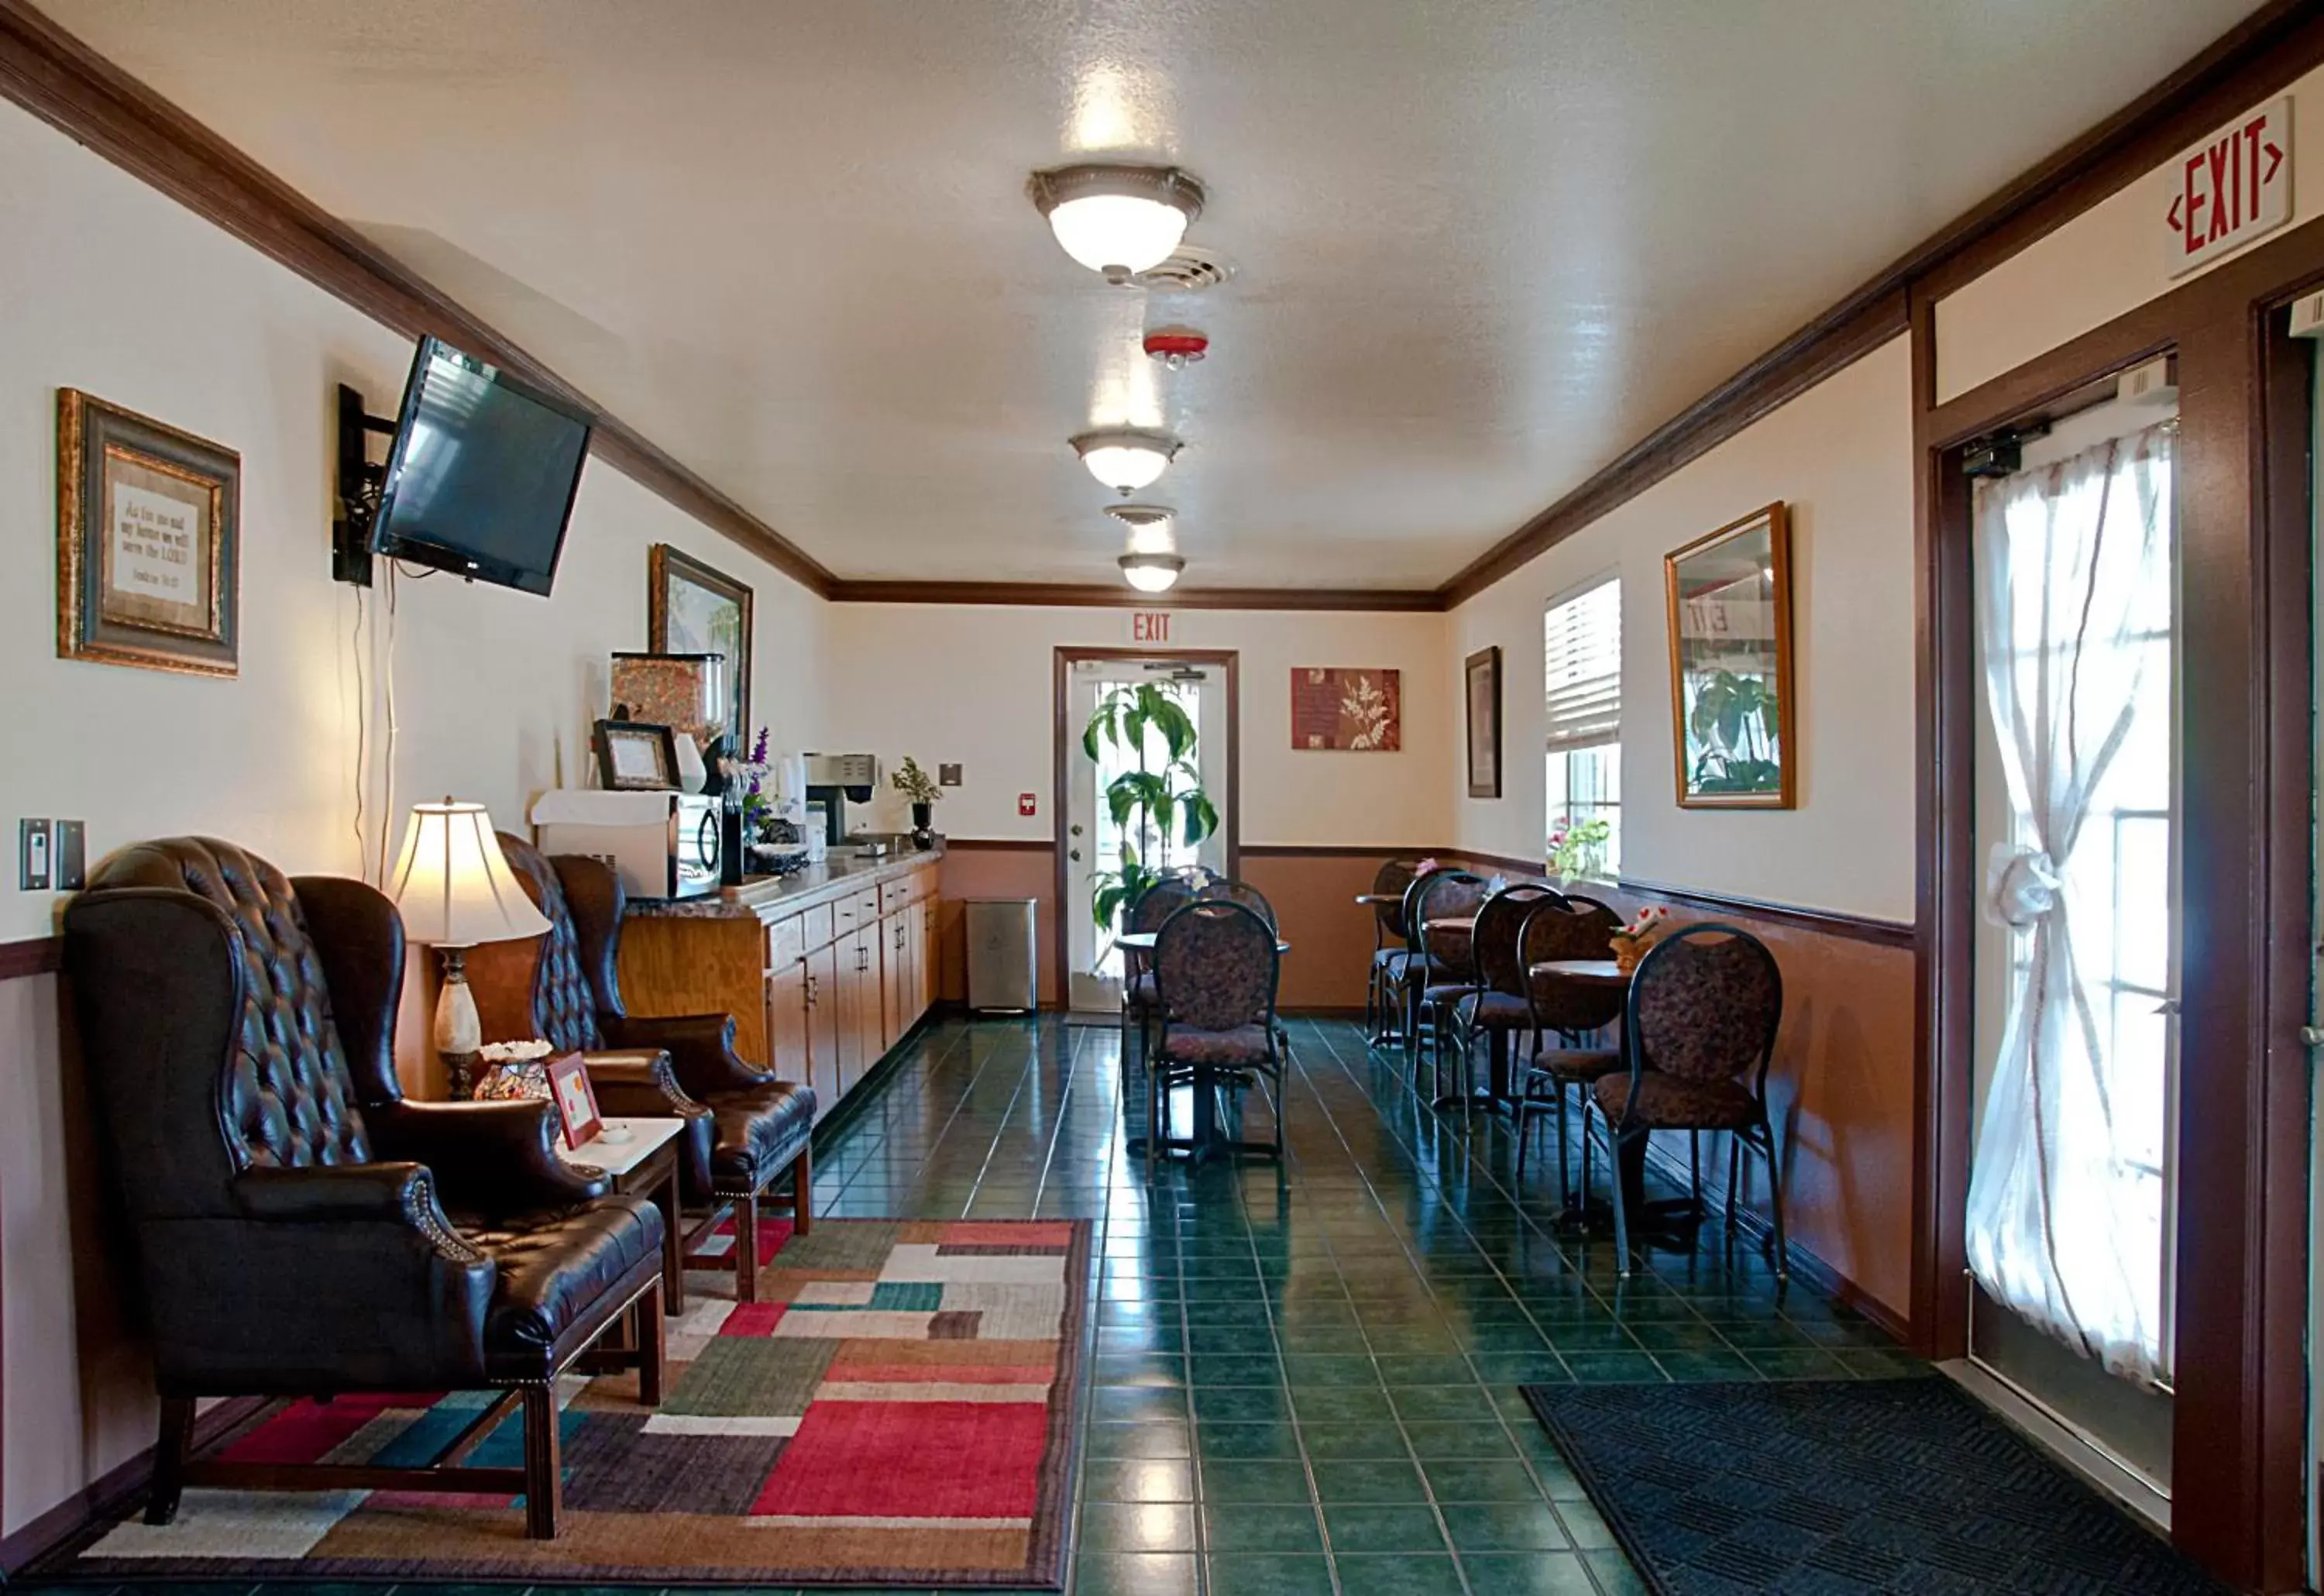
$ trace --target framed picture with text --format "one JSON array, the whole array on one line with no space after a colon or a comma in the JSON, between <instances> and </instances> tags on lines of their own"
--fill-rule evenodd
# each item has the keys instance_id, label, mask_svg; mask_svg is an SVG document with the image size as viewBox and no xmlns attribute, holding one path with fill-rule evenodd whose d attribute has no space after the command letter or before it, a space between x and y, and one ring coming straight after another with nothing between
<instances>
[{"instance_id":1,"label":"framed picture with text","mask_svg":"<svg viewBox=\"0 0 2324 1596\"><path fill-rule=\"evenodd\" d=\"M60 657L193 674L229 677L238 675L239 456L234 451L69 388L58 392L58 650Z\"/></svg>"},{"instance_id":2,"label":"framed picture with text","mask_svg":"<svg viewBox=\"0 0 2324 1596\"><path fill-rule=\"evenodd\" d=\"M567 1148L576 1150L595 1139L604 1129L594 1091L582 1054L576 1051L554 1058L546 1066L551 1096L558 1110Z\"/></svg>"}]
</instances>

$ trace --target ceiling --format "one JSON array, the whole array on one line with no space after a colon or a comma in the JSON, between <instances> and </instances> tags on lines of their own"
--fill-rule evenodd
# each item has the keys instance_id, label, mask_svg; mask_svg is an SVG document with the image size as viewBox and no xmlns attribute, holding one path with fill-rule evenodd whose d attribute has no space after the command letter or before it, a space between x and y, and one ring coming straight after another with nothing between
<instances>
[{"instance_id":1,"label":"ceiling","mask_svg":"<svg viewBox=\"0 0 2324 1596\"><path fill-rule=\"evenodd\" d=\"M1432 587L1937 228L2151 86L2256 6L2249 0L43 0L54 18L473 310L844 578L1082 582L1109 579L1123 540L1065 439L1094 424L1167 425L1188 447L1148 499L1176 506L1190 586ZM1022 191L1030 169L1112 152L1184 164L1208 186L1209 207L1187 235L1240 269L1224 288L1185 298L1109 288L1059 251ZM1138 352L1144 326L1192 321L1215 339L1207 362L1171 374Z\"/></svg>"}]
</instances>

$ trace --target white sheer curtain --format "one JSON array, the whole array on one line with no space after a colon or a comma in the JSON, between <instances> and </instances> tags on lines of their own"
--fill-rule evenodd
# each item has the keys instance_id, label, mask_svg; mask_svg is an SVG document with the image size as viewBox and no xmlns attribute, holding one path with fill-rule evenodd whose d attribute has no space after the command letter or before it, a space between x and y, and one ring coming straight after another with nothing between
<instances>
[{"instance_id":1,"label":"white sheer curtain","mask_svg":"<svg viewBox=\"0 0 2324 1596\"><path fill-rule=\"evenodd\" d=\"M2120 812L2100 794L2127 743L2136 747L2143 788L2172 805L2168 784L2173 423L2164 423L2042 468L1980 484L1976 500L1977 611L1986 685L2014 826L1988 854L1986 915L2014 930L2006 1013L1972 1161L1967 1246L1973 1275L1999 1303L2122 1376L2144 1380L2168 1376L2163 1328L2162 1028L2125 1014L2152 1015L2154 996L2130 1010L2120 993L2123 930L2168 922L2169 901L2126 902L2120 826L2088 824ZM2157 724L2164 781L2153 780ZM2159 863L2140 882L2165 880Z\"/></svg>"}]
</instances>

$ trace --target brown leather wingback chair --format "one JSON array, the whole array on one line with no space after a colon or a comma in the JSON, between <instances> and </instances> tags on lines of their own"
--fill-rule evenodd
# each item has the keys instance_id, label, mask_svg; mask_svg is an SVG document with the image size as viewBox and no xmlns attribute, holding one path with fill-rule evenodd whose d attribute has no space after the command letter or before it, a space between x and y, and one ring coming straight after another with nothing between
<instances>
[{"instance_id":1,"label":"brown leather wingback chair","mask_svg":"<svg viewBox=\"0 0 2324 1596\"><path fill-rule=\"evenodd\" d=\"M84 1056L131 1229L162 1410L147 1522L169 1523L185 1484L311 1490L377 1488L525 1494L529 1535L555 1536L561 1492L556 1379L621 1315L634 1308L641 1400L658 1405L662 1370L661 1216L649 1203L608 1195L602 1174L569 1166L553 1150L558 1126L548 1102L451 1104L407 1102L393 1070L393 1026L404 975L403 928L392 903L360 881L283 874L229 843L191 837L133 845L102 863L65 914L65 963ZM494 1388L505 1393L426 1469L186 1461L197 1399L222 1396L302 1397ZM525 1437L523 1470L455 1466L519 1402Z\"/></svg>"},{"instance_id":2,"label":"brown leather wingback chair","mask_svg":"<svg viewBox=\"0 0 2324 1596\"><path fill-rule=\"evenodd\" d=\"M812 1132L816 1102L811 1087L787 1082L742 1060L733 1052L734 1021L729 1014L641 1018L626 1013L619 988L617 958L627 896L615 872L596 859L574 854L548 858L521 838L503 832L499 843L512 871L551 924L531 970L531 1033L564 1051L582 1051L602 1109L610 1113L683 1118L687 1121L680 1160L680 1188L687 1212L685 1250L695 1266L734 1268L740 1302L755 1301L760 1204L772 1185L788 1171L795 1227L805 1234L812 1226ZM734 1245L721 1253L696 1253L730 1212L734 1218Z\"/></svg>"}]
</instances>

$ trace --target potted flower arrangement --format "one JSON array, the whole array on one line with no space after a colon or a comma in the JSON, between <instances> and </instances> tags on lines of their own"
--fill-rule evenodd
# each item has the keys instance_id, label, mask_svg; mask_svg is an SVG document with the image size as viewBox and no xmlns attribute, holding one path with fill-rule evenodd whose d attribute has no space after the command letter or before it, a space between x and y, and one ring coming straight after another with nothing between
<instances>
[{"instance_id":1,"label":"potted flower arrangement","mask_svg":"<svg viewBox=\"0 0 2324 1596\"><path fill-rule=\"evenodd\" d=\"M1611 826L1602 816L1576 823L1564 817L1558 821L1548 836L1548 872L1563 882L1600 878L1604 874L1606 845L1611 835Z\"/></svg>"},{"instance_id":2,"label":"potted flower arrangement","mask_svg":"<svg viewBox=\"0 0 2324 1596\"><path fill-rule=\"evenodd\" d=\"M1650 905L1640 909L1635 918L1609 937L1616 964L1626 974L1634 972L1637 964L1662 933L1670 918L1670 909L1661 905Z\"/></svg>"},{"instance_id":3,"label":"potted flower arrangement","mask_svg":"<svg viewBox=\"0 0 2324 1596\"><path fill-rule=\"evenodd\" d=\"M935 838L932 826L934 804L942 798L941 788L908 754L891 776L891 786L907 796L910 803L913 826L912 837L916 847L924 850L933 848Z\"/></svg>"}]
</instances>

